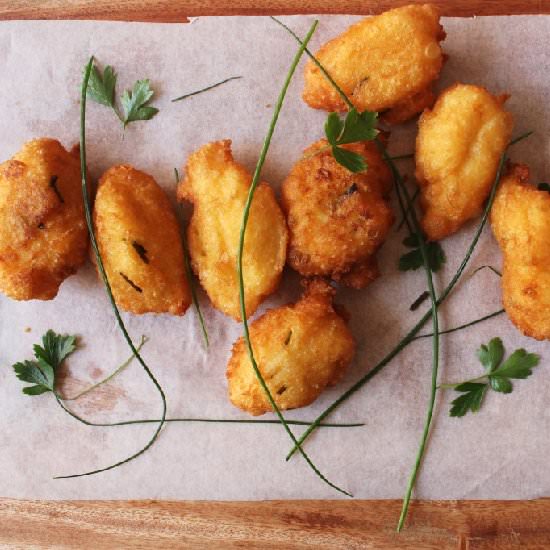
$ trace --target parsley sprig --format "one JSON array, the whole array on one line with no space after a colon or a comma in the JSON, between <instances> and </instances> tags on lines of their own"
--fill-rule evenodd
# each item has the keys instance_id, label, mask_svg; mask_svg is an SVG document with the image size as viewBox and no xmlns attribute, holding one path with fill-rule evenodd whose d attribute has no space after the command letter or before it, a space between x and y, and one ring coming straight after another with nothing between
<instances>
[{"instance_id":1,"label":"parsley sprig","mask_svg":"<svg viewBox=\"0 0 550 550\"><path fill-rule=\"evenodd\" d=\"M22 389L23 393L30 396L40 395L47 392L55 392L55 380L58 369L61 364L76 348L76 336L60 335L49 329L42 338L42 346L37 344L33 346L35 360L31 361L28 360L14 364L13 368L17 376L21 381L33 384L32 386L27 386Z\"/></svg>"},{"instance_id":2,"label":"parsley sprig","mask_svg":"<svg viewBox=\"0 0 550 550\"><path fill-rule=\"evenodd\" d=\"M327 118L325 125L325 133L333 154L335 160L353 173L361 172L367 169L368 165L363 156L340 146L362 141L370 141L375 139L379 132L376 128L378 113L366 111L359 113L355 108L351 108L343 121L337 113L330 113Z\"/></svg>"},{"instance_id":3,"label":"parsley sprig","mask_svg":"<svg viewBox=\"0 0 550 550\"><path fill-rule=\"evenodd\" d=\"M129 123L142 120L149 120L155 116L158 112L158 108L148 105L153 98L154 92L150 86L150 80L147 79L137 80L134 84L131 90L125 90L120 98L120 103L122 107L122 112L117 107L115 97L115 92L117 79L117 75L113 67L108 64L102 72L94 63L88 83L87 92L87 97L95 102L111 108L125 129Z\"/></svg>"},{"instance_id":4,"label":"parsley sprig","mask_svg":"<svg viewBox=\"0 0 550 550\"><path fill-rule=\"evenodd\" d=\"M400 271L404 271L415 270L423 266L423 260L419 242L418 234L412 233L402 241L405 246L413 250L404 254L399 259L398 267ZM430 269L434 272L440 270L446 260L446 256L439 242L431 241L426 243L427 252Z\"/></svg>"},{"instance_id":5,"label":"parsley sprig","mask_svg":"<svg viewBox=\"0 0 550 550\"><path fill-rule=\"evenodd\" d=\"M22 381L34 384L33 386L25 386L22 391L25 395L36 396L49 392L53 393L59 406L73 418L88 426L108 427L154 423L159 423L161 419L144 419L132 420L110 423L98 423L89 421L81 417L68 408L65 403L69 401L75 401L113 379L135 359L133 354L106 377L72 397L64 397L56 390L56 375L59 367L65 359L77 349L77 337L73 335L60 335L50 329L42 338L42 346L36 344L33 348L36 361L25 361L14 364L13 368L17 377ZM224 419L210 418L166 418L164 422L179 422L269 424L280 424L279 420ZM364 423L324 423L321 427L357 427L364 426ZM287 420L288 424L299 425L310 425L309 421ZM137 349L139 352L147 341L147 337L143 336Z\"/></svg>"},{"instance_id":6,"label":"parsley sprig","mask_svg":"<svg viewBox=\"0 0 550 550\"><path fill-rule=\"evenodd\" d=\"M490 340L487 345L481 345L477 352L477 357L486 371L482 376L462 382L449 384L441 384L439 388L451 388L462 394L451 402L450 416L461 417L470 412L477 412L480 408L487 391L491 389L496 392L508 394L513 391L512 379L525 379L532 374L532 369L539 364L539 356L532 353L527 353L525 349L517 349L504 361L505 350L501 339L497 337Z\"/></svg>"}]
</instances>

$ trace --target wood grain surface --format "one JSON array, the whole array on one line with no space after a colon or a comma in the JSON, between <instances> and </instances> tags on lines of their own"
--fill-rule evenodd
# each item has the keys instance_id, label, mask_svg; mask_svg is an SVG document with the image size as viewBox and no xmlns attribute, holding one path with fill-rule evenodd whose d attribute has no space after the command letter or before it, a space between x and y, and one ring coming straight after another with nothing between
<instances>
[{"instance_id":1,"label":"wood grain surface","mask_svg":"<svg viewBox=\"0 0 550 550\"><path fill-rule=\"evenodd\" d=\"M339 13L374 14L399 5L415 3L425 3L427 0L115 0L0 0L0 19L100 19L133 21L184 22L187 16L214 15L289 14L302 13ZM550 0L435 0L431 3L439 6L444 15L463 16L505 14L523 14L550 13Z\"/></svg>"},{"instance_id":2,"label":"wood grain surface","mask_svg":"<svg viewBox=\"0 0 550 550\"><path fill-rule=\"evenodd\" d=\"M95 501L79 502L25 501L0 499L0 548L36 548L97 549L144 548L148 549L177 548L318 549L364 549L465 550L550 549L550 499L531 501L469 501L413 502L405 531L399 535L394 532L401 501L319 501L217 502ZM187 16L210 15L317 13L344 13L371 14L416 0L142 0L0 0L0 19L101 19L135 21L184 22ZM550 13L550 0L435 0L444 15L464 16L481 15Z\"/></svg>"},{"instance_id":3,"label":"wood grain surface","mask_svg":"<svg viewBox=\"0 0 550 550\"><path fill-rule=\"evenodd\" d=\"M401 503L397 501L287 501L226 503L212 502L171 502L141 501L111 502L101 501L55 503L6 500L0 502L0 548L58 548L75 549L134 548L163 549L167 548L204 549L234 548L287 550L310 549L344 549L471 550L546 549L550 548L550 499L526 502L517 501L499 502L477 501L417 502L412 505L406 530L399 535L394 531Z\"/></svg>"}]
</instances>

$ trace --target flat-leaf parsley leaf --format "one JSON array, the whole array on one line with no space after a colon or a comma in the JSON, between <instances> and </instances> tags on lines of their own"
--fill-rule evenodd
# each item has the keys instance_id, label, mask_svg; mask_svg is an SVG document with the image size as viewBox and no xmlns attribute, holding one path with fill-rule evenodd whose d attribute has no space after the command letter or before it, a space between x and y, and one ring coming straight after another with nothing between
<instances>
[{"instance_id":1,"label":"flat-leaf parsley leaf","mask_svg":"<svg viewBox=\"0 0 550 550\"><path fill-rule=\"evenodd\" d=\"M408 247L414 249L409 252L404 254L400 257L398 266L400 271L416 270L423 266L423 260L419 240L417 235L411 234L403 240L403 244ZM439 242L435 241L426 243L426 250L428 258L428 263L431 270L436 273L442 267L446 260L445 254Z\"/></svg>"},{"instance_id":2,"label":"flat-leaf parsley leaf","mask_svg":"<svg viewBox=\"0 0 550 550\"><path fill-rule=\"evenodd\" d=\"M23 393L27 395L39 395L49 391L54 392L56 371L65 358L69 356L76 348L76 337L68 335L60 335L49 329L42 338L42 346L38 345L34 345L34 355L37 361L29 361L19 362L13 365L13 368L17 377L24 382L33 384L35 385L23 387Z\"/></svg>"},{"instance_id":3,"label":"flat-leaf parsley leaf","mask_svg":"<svg viewBox=\"0 0 550 550\"><path fill-rule=\"evenodd\" d=\"M149 120L158 113L158 109L148 105L154 95L154 91L150 87L150 82L147 78L143 80L138 80L134 85L132 91L125 90L121 98L121 103L123 108L124 116L122 120L124 127L131 122L141 120Z\"/></svg>"},{"instance_id":4,"label":"flat-leaf parsley leaf","mask_svg":"<svg viewBox=\"0 0 550 550\"><path fill-rule=\"evenodd\" d=\"M330 113L327 118L325 125L325 133L335 159L340 164L352 172L356 173L366 170L368 166L363 156L355 152L339 147L343 145L361 141L367 141L375 139L378 134L376 127L378 113L366 111L360 113L353 107L347 114L343 121L337 113Z\"/></svg>"},{"instance_id":5,"label":"flat-leaf parsley leaf","mask_svg":"<svg viewBox=\"0 0 550 550\"><path fill-rule=\"evenodd\" d=\"M117 76L112 66L107 65L103 72L94 64L91 71L86 91L87 97L95 102L111 108L125 128L131 122L142 120L148 120L155 116L158 112L158 108L148 105L154 96L154 92L150 86L150 80L146 79L139 80L135 82L131 90L125 90L120 98L120 102L122 106L122 115L118 108L117 109L115 87L116 89Z\"/></svg>"},{"instance_id":6,"label":"flat-leaf parsley leaf","mask_svg":"<svg viewBox=\"0 0 550 550\"><path fill-rule=\"evenodd\" d=\"M539 364L539 355L528 353L523 349L516 350L503 362L505 351L501 338L494 338L486 345L482 345L476 355L487 372L483 376L460 383L454 384L442 384L439 388L452 388L463 394L452 401L450 416L461 417L470 411L475 413L479 410L486 392L490 388L497 392L507 394L513 391L512 379L524 379L532 374L532 369Z\"/></svg>"}]
</instances>

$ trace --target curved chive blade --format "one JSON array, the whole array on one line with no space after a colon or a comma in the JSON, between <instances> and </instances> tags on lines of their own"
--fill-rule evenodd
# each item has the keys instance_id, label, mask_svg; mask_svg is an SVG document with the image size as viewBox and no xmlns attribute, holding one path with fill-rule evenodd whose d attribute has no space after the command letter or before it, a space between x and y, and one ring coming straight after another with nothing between
<instances>
[{"instance_id":1,"label":"curved chive blade","mask_svg":"<svg viewBox=\"0 0 550 550\"><path fill-rule=\"evenodd\" d=\"M431 316L431 310L426 313L393 350L388 353L377 365L345 392L326 409L319 416L298 440L300 445L306 440L317 427L319 423L368 382L373 377L377 374L401 352L409 344ZM496 194L496 190L502 176L506 158L506 151L501 157L493 185L481 220L464 258L452 279L442 293L437 302L438 306L442 304L454 288L465 269L478 242L485 225ZM305 52L339 94L342 99L350 109L354 107L350 100L322 65L306 47ZM286 30L298 43L302 43L301 39L286 25L274 17L270 18ZM530 136L533 132L528 132L511 141L509 145L513 145ZM287 461L297 451L296 445L287 455ZM408 222L408 215L404 218Z\"/></svg>"},{"instance_id":2,"label":"curved chive blade","mask_svg":"<svg viewBox=\"0 0 550 550\"><path fill-rule=\"evenodd\" d=\"M199 301L195 283L193 276L186 234L184 229L181 234L182 236L183 251L184 257L184 263L187 279L189 283L193 304L198 317L206 349L209 347L209 338L205 320L203 316ZM177 168L174 168L174 173L176 181L176 185L179 182L180 178Z\"/></svg>"},{"instance_id":3,"label":"curved chive blade","mask_svg":"<svg viewBox=\"0 0 550 550\"><path fill-rule=\"evenodd\" d=\"M171 100L171 102L177 102L202 93L218 87L230 81L239 79L244 78L241 76L233 76L206 87L199 90L182 95Z\"/></svg>"},{"instance_id":4,"label":"curved chive blade","mask_svg":"<svg viewBox=\"0 0 550 550\"><path fill-rule=\"evenodd\" d=\"M102 279L117 322L132 352L142 366L160 394L162 402L162 415L158 426L148 443L137 452L125 459L103 468L83 473L55 477L54 479L65 479L92 475L113 469L135 459L148 450L155 442L164 424L167 406L164 391L134 345L125 327L114 299L98 246L93 226L88 191L88 184L87 175L85 122L86 118L86 103L88 84L94 60L92 56L86 66L82 83L81 94L80 119L80 154L82 189L85 216L91 243L98 269ZM59 396L55 395L59 403Z\"/></svg>"},{"instance_id":5,"label":"curved chive blade","mask_svg":"<svg viewBox=\"0 0 550 550\"><path fill-rule=\"evenodd\" d=\"M243 266L244 243L246 230L250 213L250 209L255 190L259 182L260 175L286 94L292 77L308 43L316 29L319 21L315 20L302 43L300 40L300 46L291 65L278 98L254 173L244 208L240 233L237 263L237 269L239 285L239 295L241 314L243 321L243 336L247 347L248 355L256 376L269 402L285 429L290 438L310 467L321 480L331 487L347 496L351 495L328 480L319 470L300 446L296 438L290 429L275 401L260 371L255 359L250 338L245 302L245 296Z\"/></svg>"},{"instance_id":6,"label":"curved chive blade","mask_svg":"<svg viewBox=\"0 0 550 550\"><path fill-rule=\"evenodd\" d=\"M60 407L73 418L82 423L88 426L99 427L109 427L124 426L154 423L159 423L161 419L142 419L123 421L111 423L98 423L87 420L81 417L65 405L62 398L58 394L53 393ZM280 420L264 420L242 419L179 418L165 418L164 422L197 423L216 423L239 424L261 424L270 425L281 424ZM364 426L366 424L354 422L356 423L322 423L319 427L328 428L351 428ZM288 425L306 426L312 423L309 421L287 420Z\"/></svg>"},{"instance_id":7,"label":"curved chive blade","mask_svg":"<svg viewBox=\"0 0 550 550\"><path fill-rule=\"evenodd\" d=\"M86 395L94 390L100 386L108 382L128 367L134 358L134 353L129 358L107 376L98 382L86 388L78 393L72 397L62 397L61 399L64 401L74 401ZM149 339L145 336L143 334L141 340L137 348L137 350L139 353L144 345Z\"/></svg>"}]
</instances>

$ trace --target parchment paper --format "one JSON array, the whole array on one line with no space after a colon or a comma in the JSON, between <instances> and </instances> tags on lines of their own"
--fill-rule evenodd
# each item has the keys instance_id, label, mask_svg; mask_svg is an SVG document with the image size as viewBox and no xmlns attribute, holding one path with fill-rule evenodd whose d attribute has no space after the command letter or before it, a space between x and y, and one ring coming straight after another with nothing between
<instances>
[{"instance_id":1,"label":"parchment paper","mask_svg":"<svg viewBox=\"0 0 550 550\"><path fill-rule=\"evenodd\" d=\"M69 147L78 140L81 71L90 54L119 72L119 92L138 78L151 77L160 114L150 122L132 124L123 136L112 111L90 102L88 113L88 161L94 179L114 163L128 162L152 174L174 199L173 166L181 167L192 150L213 139L232 138L235 158L253 170L283 80L297 44L268 18L200 18L187 25L74 22L13 22L0 24L0 157L7 160L27 139L53 135ZM106 466L138 450L154 432L154 425L111 428L88 428L63 413L51 395L26 397L10 366L16 361L32 357L32 346L48 328L81 335L81 349L69 359L69 378L63 386L68 395L101 378L129 356L101 286L89 264L64 283L55 301L18 303L0 297L0 496L59 499L237 499L336 498L340 496L318 480L299 457L285 464L289 441L281 426L173 424L166 427L156 445L138 460L109 472L81 479L53 480L53 475L72 474ZM474 350L494 336L501 336L509 352L521 346L542 355L541 365L530 379L516 382L512 395L489 394L480 413L456 420L447 416L453 391L439 397L434 429L416 492L422 498L524 498L550 495L550 407L550 345L522 337L503 315L465 331L442 337L441 380L454 381L482 374ZM331 417L333 421L365 421L364 428L319 430L306 447L312 458L329 478L361 498L401 497L417 449L428 397L431 357L430 339L414 343ZM449 56L440 86L460 81L485 85L494 92L510 92L509 107L516 119L515 136L532 129L537 135L512 148L512 159L531 164L536 182L550 177L549 152L550 17L538 16L443 20L448 35L443 47ZM132 337L150 336L142 353L167 392L169 416L245 418L226 398L225 366L233 343L242 327L210 307L204 293L200 295L210 334L212 347L205 352L195 314L191 309L184 317L123 315ZM383 276L365 291L339 290L338 299L352 313L351 328L359 343L357 357L343 381L307 409L290 412L288 418L311 420L391 349L426 309L411 313L408 307L426 287L423 272L400 274L395 268L404 234L394 231L379 255ZM301 68L290 88L262 176L277 189L304 147L321 137L325 114L309 109L301 100ZM136 361L121 376L72 406L83 416L98 421L159 417L160 397ZM487 228L459 287L441 310L442 327L452 327L501 308L499 281L488 269L470 277L476 267L488 263L500 267L501 255ZM449 281L470 242L475 223L443 243L449 262L436 279L439 290ZM323 17L313 43L314 49L358 17ZM392 132L391 152L412 153L415 122ZM280 292L261 309L298 298L298 276L287 272ZM232 76L244 77L178 104L169 99ZM303 36L314 17L283 18ZM403 170L412 171L412 162L402 161Z\"/></svg>"}]
</instances>

